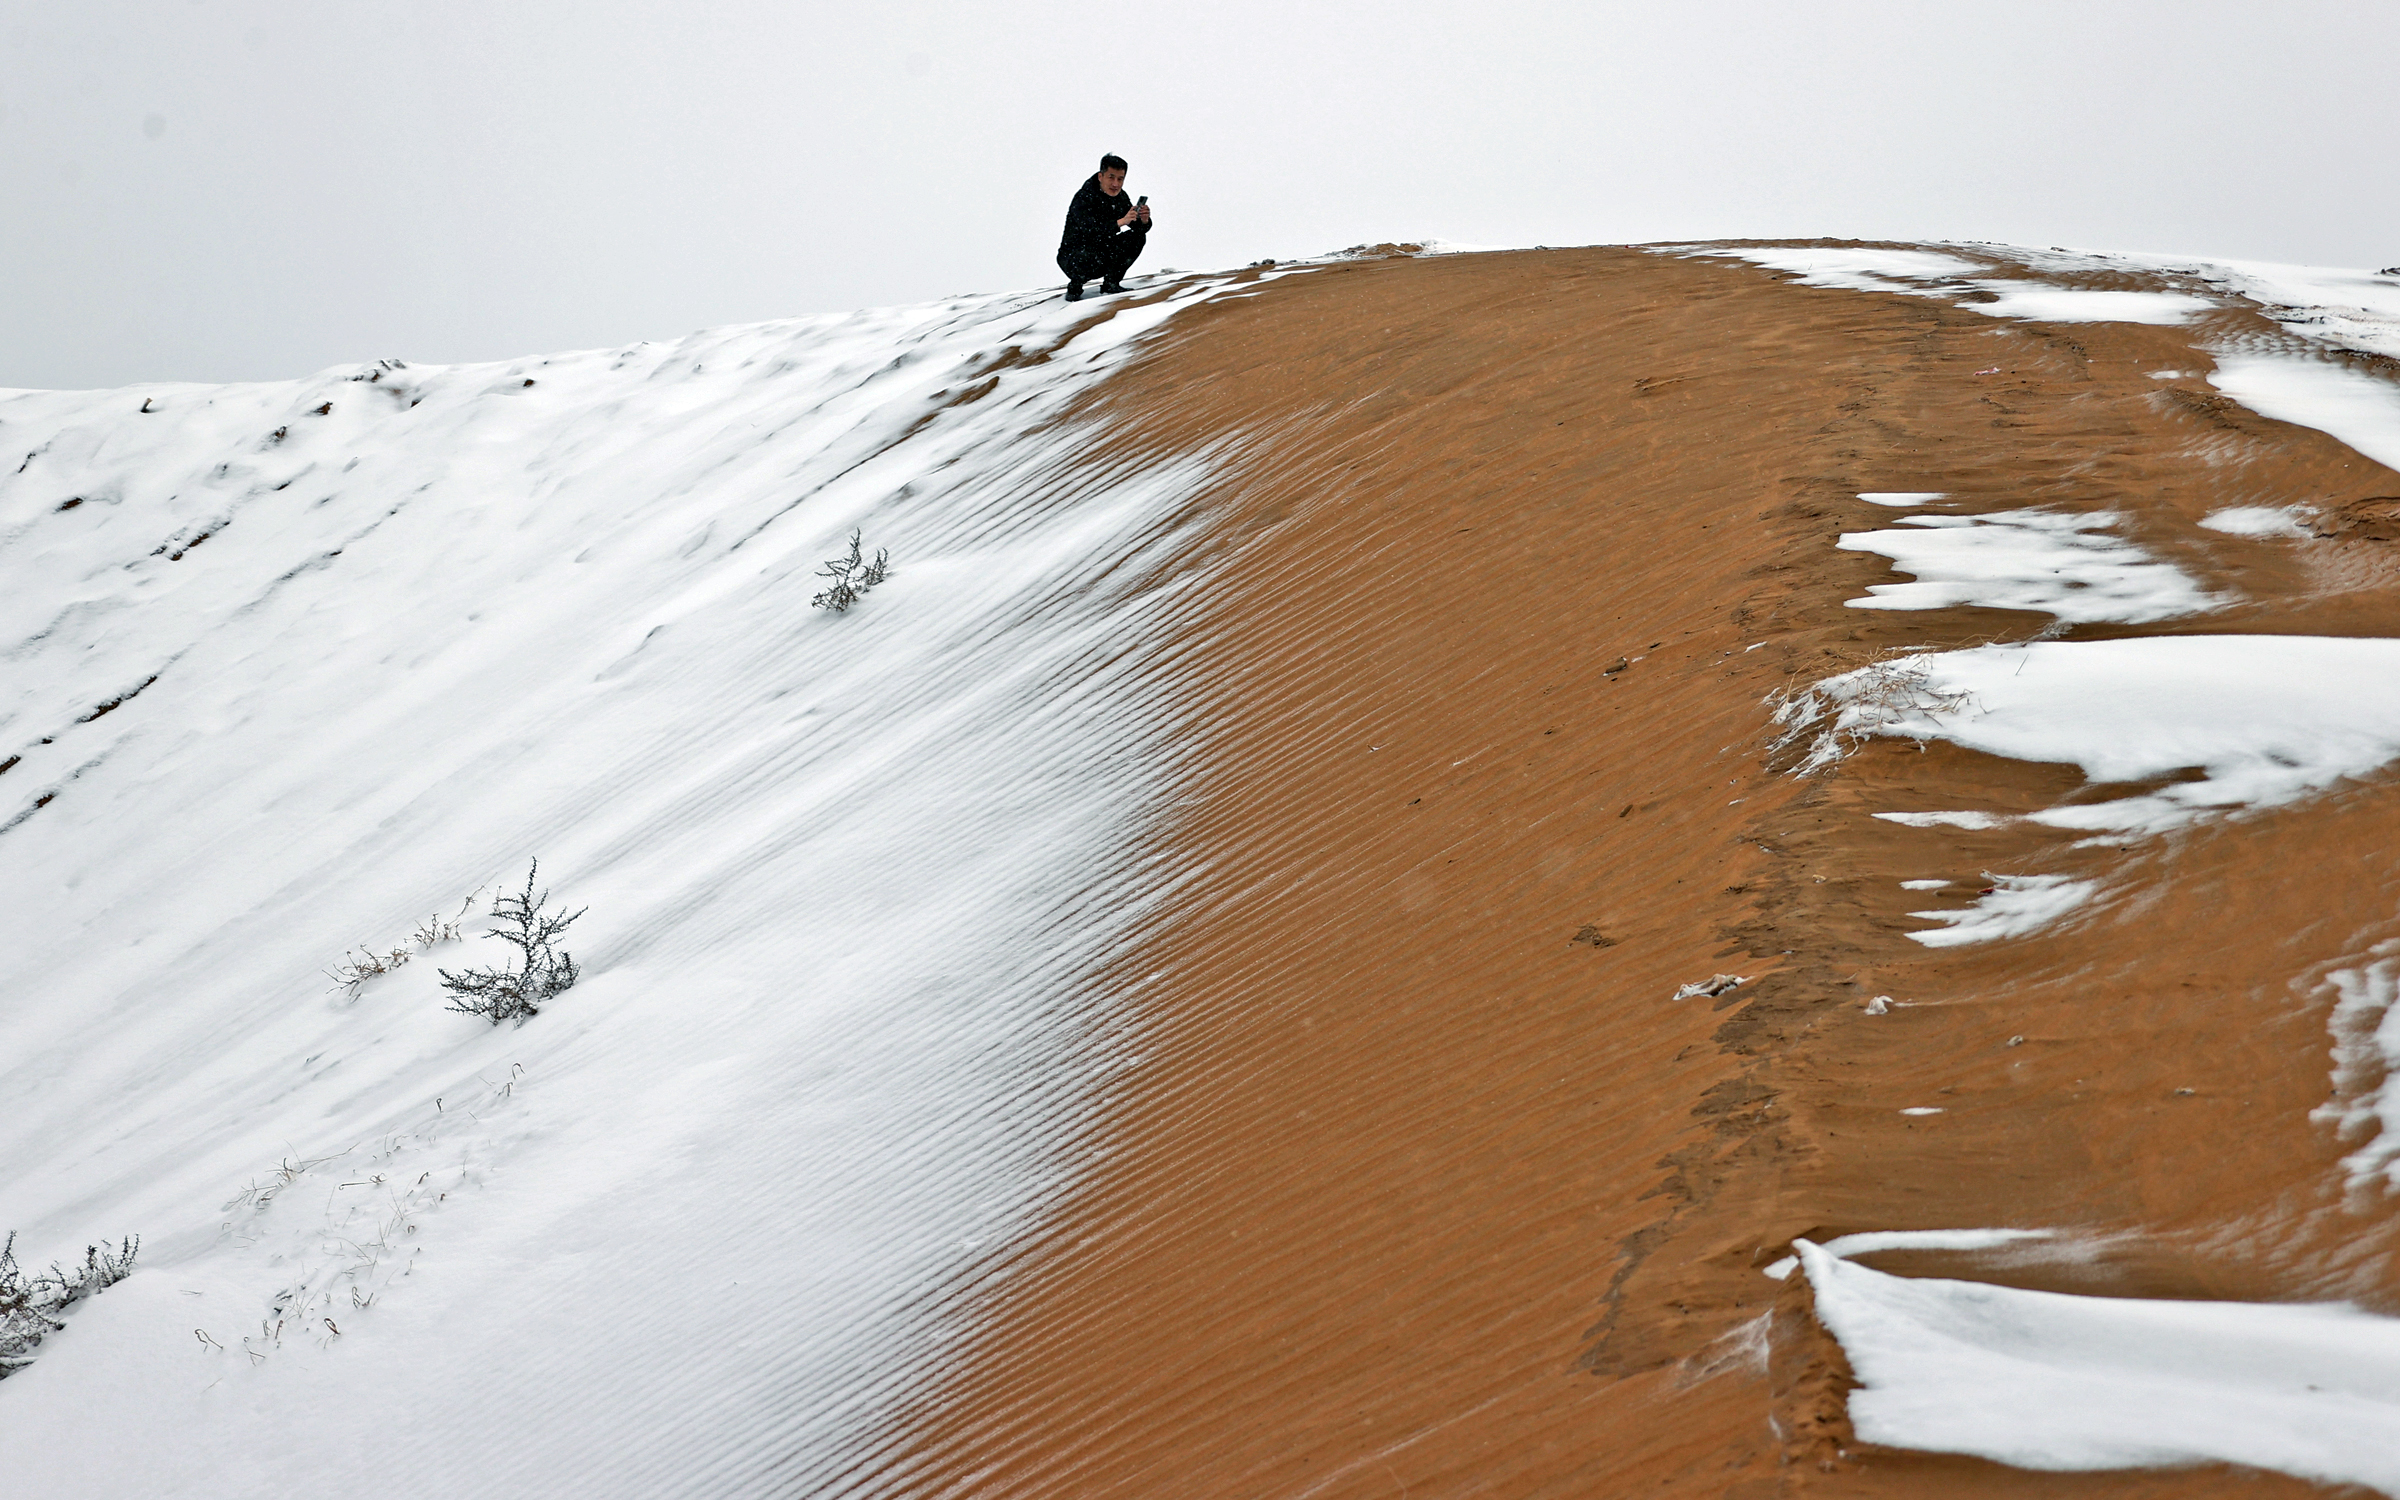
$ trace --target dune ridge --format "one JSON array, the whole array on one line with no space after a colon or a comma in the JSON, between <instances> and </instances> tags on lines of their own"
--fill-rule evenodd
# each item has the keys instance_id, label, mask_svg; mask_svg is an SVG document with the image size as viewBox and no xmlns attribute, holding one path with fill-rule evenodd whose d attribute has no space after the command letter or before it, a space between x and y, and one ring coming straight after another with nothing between
<instances>
[{"instance_id":1,"label":"dune ridge","mask_svg":"<svg viewBox=\"0 0 2400 1500\"><path fill-rule=\"evenodd\" d=\"M2154 269L2041 266L1944 247L1973 272L1940 296L1807 279L1702 246L1361 261L1197 311L1093 399L1115 441L1155 456L1239 441L1199 500L1220 569L1174 669L1200 762L1165 854L1191 872L1136 958L1142 1065L1105 1105L1102 1154L988 1298L977 1340L918 1417L911 1486L953 1494L1538 1494L2307 1493L2307 1482L2229 1466L2065 1477L1861 1444L1845 1412L1852 1372L1808 1310L1808 1278L1761 1275L1801 1237L2000 1225L2055 1235L2005 1252L1907 1249L1861 1255L1881 1268L2114 1296L2400 1302L2388 1207L2343 1194L2343 1144L2323 1122L2332 973L2393 932L2392 793L2381 770L2286 809L2103 844L2025 817L2092 799L2075 768L1869 734L1806 776L1770 700L1902 655L2032 639L2400 634L2380 544L2238 536L2200 524L2227 509L2305 501L2330 516L2400 491L2400 479L2322 432L2259 416L2211 389L2207 345L2292 338L2222 287ZM2210 607L2061 620L2025 608L1854 609L1906 576L1839 539L1891 524L1892 491L1935 513L2109 515L2117 537L2195 580ZM2088 884L2091 899L2005 939L1929 949L1912 939L1964 907L2051 877ZM1888 819L1968 807L1991 815L1976 827ZM1712 999L1668 996L1721 970L1744 981Z\"/></svg>"}]
</instances>

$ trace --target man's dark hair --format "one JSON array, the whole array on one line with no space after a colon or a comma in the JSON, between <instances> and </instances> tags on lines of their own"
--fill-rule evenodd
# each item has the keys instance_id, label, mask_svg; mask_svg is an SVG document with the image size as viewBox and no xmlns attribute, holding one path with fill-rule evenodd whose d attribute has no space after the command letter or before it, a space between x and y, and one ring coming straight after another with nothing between
<instances>
[{"instance_id":1,"label":"man's dark hair","mask_svg":"<svg viewBox=\"0 0 2400 1500\"><path fill-rule=\"evenodd\" d=\"M1123 171L1128 170L1126 161L1122 158L1113 154L1104 154L1100 161L1100 171L1112 170Z\"/></svg>"}]
</instances>

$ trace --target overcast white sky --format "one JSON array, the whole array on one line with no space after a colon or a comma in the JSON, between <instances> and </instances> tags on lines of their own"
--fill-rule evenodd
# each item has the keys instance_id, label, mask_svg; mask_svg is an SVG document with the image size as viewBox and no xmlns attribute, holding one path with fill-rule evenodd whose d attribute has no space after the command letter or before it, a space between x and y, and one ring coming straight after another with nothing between
<instances>
[{"instance_id":1,"label":"overcast white sky","mask_svg":"<svg viewBox=\"0 0 2400 1500\"><path fill-rule=\"evenodd\" d=\"M1159 219L1143 268L1216 266L1418 236L1497 245L1782 236L1969 238L2381 267L2400 262L2396 0L2020 0L2005 6L1890 0L1577 0L1573 3L1209 0L631 3L611 0L0 0L0 386L274 378L383 355L440 363L671 337L696 327L1046 283L1065 201L1105 149L1127 156Z\"/></svg>"}]
</instances>

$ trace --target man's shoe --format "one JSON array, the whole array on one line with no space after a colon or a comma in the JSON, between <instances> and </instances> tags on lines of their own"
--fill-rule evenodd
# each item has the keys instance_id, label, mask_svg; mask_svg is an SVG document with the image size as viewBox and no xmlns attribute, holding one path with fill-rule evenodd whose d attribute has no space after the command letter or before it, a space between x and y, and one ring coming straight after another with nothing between
<instances>
[{"instance_id":1,"label":"man's shoe","mask_svg":"<svg viewBox=\"0 0 2400 1500\"><path fill-rule=\"evenodd\" d=\"M1122 293L1124 289L1122 283L1114 278L1102 280L1099 290L1103 293L1108 294Z\"/></svg>"},{"instance_id":2,"label":"man's shoe","mask_svg":"<svg viewBox=\"0 0 2400 1500\"><path fill-rule=\"evenodd\" d=\"M1081 301L1085 294L1082 282L1074 281L1068 284L1065 294L1065 300L1069 302Z\"/></svg>"}]
</instances>

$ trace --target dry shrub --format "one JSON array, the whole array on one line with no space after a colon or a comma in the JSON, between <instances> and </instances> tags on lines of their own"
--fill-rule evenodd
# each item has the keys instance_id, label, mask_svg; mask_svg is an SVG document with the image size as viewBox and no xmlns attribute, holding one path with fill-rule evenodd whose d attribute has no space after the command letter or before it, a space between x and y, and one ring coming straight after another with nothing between
<instances>
[{"instance_id":1,"label":"dry shrub","mask_svg":"<svg viewBox=\"0 0 2400 1500\"><path fill-rule=\"evenodd\" d=\"M854 528L847 557L828 560L819 573L832 581L831 586L813 597L811 605L840 613L858 602L864 594L890 577L887 549L879 549L872 562L863 559L861 533Z\"/></svg>"},{"instance_id":2,"label":"dry shrub","mask_svg":"<svg viewBox=\"0 0 2400 1500\"><path fill-rule=\"evenodd\" d=\"M524 891L496 898L493 915L504 927L484 935L512 945L520 952L515 969L472 969L456 974L441 969L442 986L453 994L452 1010L486 1018L496 1025L509 1020L521 1021L538 1013L541 1004L576 984L580 973L570 954L554 949L554 943L587 909L561 916L543 911L548 893L536 891L537 859L531 865Z\"/></svg>"}]
</instances>

